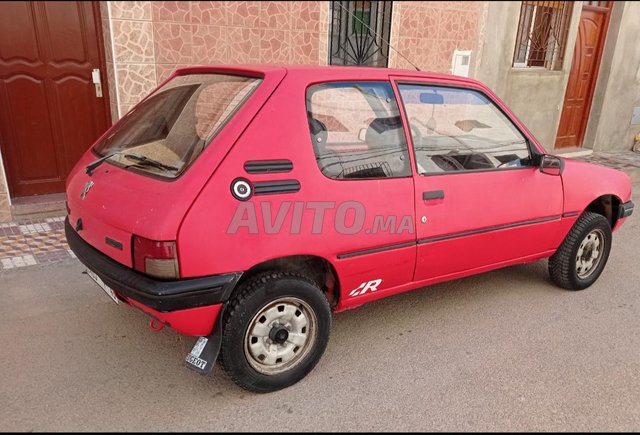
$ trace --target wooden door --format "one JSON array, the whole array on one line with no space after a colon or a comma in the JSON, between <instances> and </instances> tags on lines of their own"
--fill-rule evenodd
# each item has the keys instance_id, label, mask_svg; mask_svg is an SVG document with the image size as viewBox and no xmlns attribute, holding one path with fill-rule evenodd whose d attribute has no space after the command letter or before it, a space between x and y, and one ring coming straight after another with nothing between
<instances>
[{"instance_id":1,"label":"wooden door","mask_svg":"<svg viewBox=\"0 0 640 435\"><path fill-rule=\"evenodd\" d=\"M64 191L66 177L77 160L110 124L110 116L98 2L4 2L0 7L0 143L10 191L12 197L60 192ZM98 97L92 79L92 70L97 68L101 71L102 97Z\"/></svg>"},{"instance_id":2,"label":"wooden door","mask_svg":"<svg viewBox=\"0 0 640 435\"><path fill-rule=\"evenodd\" d=\"M574 53L558 131L556 138L555 148L574 147L581 147L586 129L602 51L607 30L610 10L613 2L609 1L589 1L584 3L581 15Z\"/></svg>"}]
</instances>

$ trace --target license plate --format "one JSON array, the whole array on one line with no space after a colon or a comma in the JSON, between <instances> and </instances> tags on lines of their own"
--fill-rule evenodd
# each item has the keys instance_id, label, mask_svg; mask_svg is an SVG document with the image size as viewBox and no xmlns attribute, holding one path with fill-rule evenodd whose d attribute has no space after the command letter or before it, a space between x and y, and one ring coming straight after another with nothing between
<instances>
[{"instance_id":1,"label":"license plate","mask_svg":"<svg viewBox=\"0 0 640 435\"><path fill-rule=\"evenodd\" d=\"M114 291L103 282L102 279L93 272L91 270L87 269L87 273L92 280L97 283L108 296L117 304L119 303L118 299Z\"/></svg>"}]
</instances>

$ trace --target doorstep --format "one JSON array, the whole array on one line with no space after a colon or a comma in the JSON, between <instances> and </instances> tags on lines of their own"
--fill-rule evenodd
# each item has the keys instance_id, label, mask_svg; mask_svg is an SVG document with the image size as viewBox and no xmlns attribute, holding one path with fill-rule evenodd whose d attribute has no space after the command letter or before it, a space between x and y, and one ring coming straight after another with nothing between
<instances>
[{"instance_id":1,"label":"doorstep","mask_svg":"<svg viewBox=\"0 0 640 435\"><path fill-rule=\"evenodd\" d=\"M25 222L36 219L41 219L49 217L57 217L66 215L66 193L55 193L57 194L38 195L34 196L22 197L12 199L11 212L13 222Z\"/></svg>"}]
</instances>

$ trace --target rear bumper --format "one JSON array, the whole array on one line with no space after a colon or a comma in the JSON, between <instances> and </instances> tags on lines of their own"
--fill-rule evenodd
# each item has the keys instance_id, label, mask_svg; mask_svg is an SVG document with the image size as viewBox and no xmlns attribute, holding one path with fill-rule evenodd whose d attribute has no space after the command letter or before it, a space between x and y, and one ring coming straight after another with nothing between
<instances>
[{"instance_id":1,"label":"rear bumper","mask_svg":"<svg viewBox=\"0 0 640 435\"><path fill-rule=\"evenodd\" d=\"M176 311L209 306L226 302L242 274L241 272L210 276L169 281L157 280L127 267L113 260L85 242L71 226L67 218L65 222L65 233L69 246L81 262L95 273L111 288L127 302L135 301L137 306L155 317L160 317L138 306L142 305L157 313L167 313Z\"/></svg>"}]
</instances>

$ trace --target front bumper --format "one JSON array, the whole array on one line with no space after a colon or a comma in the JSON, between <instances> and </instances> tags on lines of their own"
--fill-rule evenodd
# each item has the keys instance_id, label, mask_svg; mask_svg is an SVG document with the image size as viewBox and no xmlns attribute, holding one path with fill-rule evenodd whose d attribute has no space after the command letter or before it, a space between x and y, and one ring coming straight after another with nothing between
<instances>
[{"instance_id":1,"label":"front bumper","mask_svg":"<svg viewBox=\"0 0 640 435\"><path fill-rule=\"evenodd\" d=\"M619 215L618 217L619 219L628 217L629 216L633 213L634 208L634 204L631 200L629 202L621 204L619 207Z\"/></svg>"},{"instance_id":2,"label":"front bumper","mask_svg":"<svg viewBox=\"0 0 640 435\"><path fill-rule=\"evenodd\" d=\"M208 306L226 302L242 274L241 272L194 278L188 278L170 281L157 280L125 266L113 260L85 242L71 226L67 218L65 222L65 233L70 248L81 262L95 273L111 288L120 296L127 301L135 301L158 312L170 312Z\"/></svg>"}]
</instances>

